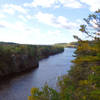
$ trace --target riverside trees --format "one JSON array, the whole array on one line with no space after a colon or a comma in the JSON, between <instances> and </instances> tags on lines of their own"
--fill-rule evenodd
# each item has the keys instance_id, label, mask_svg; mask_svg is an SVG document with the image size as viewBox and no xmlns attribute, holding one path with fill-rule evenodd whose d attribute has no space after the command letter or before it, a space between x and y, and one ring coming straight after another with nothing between
<instances>
[{"instance_id":1,"label":"riverside trees","mask_svg":"<svg viewBox=\"0 0 100 100\"><path fill-rule=\"evenodd\" d=\"M59 78L58 83L60 91L60 92L55 91L55 90L50 88L47 86L42 89L42 91L41 91L38 89L32 89L32 94L29 99L30 100L100 100L100 10L99 10L94 13L95 14L89 15L87 19L84 19L86 23L86 24L79 26L81 27L80 30L81 32L85 33L86 36L92 40L84 40L84 41L79 38L79 37L76 36L74 37L78 39L78 44L77 49L75 52L75 56L76 56L75 60L71 61L75 64L71 67L71 69L68 74L63 76ZM52 89L52 93L51 91Z\"/></svg>"},{"instance_id":2,"label":"riverside trees","mask_svg":"<svg viewBox=\"0 0 100 100\"><path fill-rule=\"evenodd\" d=\"M28 45L22 44L10 43L0 42L0 79L1 79L7 75L14 74L16 73L17 75L20 71L20 73L24 71L30 70L34 68L38 67L39 60L40 60L54 54L56 54L64 51L64 48L55 46L51 46L47 45L49 46L43 45L45 46L41 45L42 46L38 45Z\"/></svg>"}]
</instances>

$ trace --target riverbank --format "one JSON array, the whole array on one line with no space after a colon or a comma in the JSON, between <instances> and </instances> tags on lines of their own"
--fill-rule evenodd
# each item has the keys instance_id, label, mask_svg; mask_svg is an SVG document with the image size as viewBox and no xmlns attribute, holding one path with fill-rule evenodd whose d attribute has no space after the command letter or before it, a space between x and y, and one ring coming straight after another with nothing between
<instances>
[{"instance_id":1,"label":"riverbank","mask_svg":"<svg viewBox=\"0 0 100 100\"><path fill-rule=\"evenodd\" d=\"M19 74L23 72L32 70L38 67L39 65L39 60L46 58L51 55L52 55L63 52L64 50L65 49L60 47L54 46L48 46L30 45L19 44L11 43L0 43L0 79L2 79L9 75L10 76Z\"/></svg>"},{"instance_id":2,"label":"riverbank","mask_svg":"<svg viewBox=\"0 0 100 100\"><path fill-rule=\"evenodd\" d=\"M55 88L56 88L56 84L57 82L58 76L61 76L66 74L69 69L70 71L70 66L72 66L72 62L70 61L74 60L74 57L71 55L75 55L74 54L75 49L73 48L66 48L65 47L64 52L54 55L50 56L47 58L39 61L39 67L33 70L28 71L30 72L25 72L19 75L15 76L14 76L10 79L11 78L6 78L4 82L3 80L1 85L0 83L0 100L28 100L28 96L30 96L30 92L32 87L36 87L41 89L41 87L43 87L46 81L50 87Z\"/></svg>"}]
</instances>

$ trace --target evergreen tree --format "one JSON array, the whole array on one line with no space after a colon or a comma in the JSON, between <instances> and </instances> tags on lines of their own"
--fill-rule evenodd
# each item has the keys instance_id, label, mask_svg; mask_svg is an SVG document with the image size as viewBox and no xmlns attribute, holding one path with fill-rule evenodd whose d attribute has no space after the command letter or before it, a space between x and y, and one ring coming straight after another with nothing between
<instances>
[{"instance_id":1,"label":"evergreen tree","mask_svg":"<svg viewBox=\"0 0 100 100\"><path fill-rule=\"evenodd\" d=\"M92 40L87 40L83 41L83 40L76 36L74 36L77 40L78 38L78 44L77 49L75 52L75 56L76 56L75 60L71 61L75 64L71 67L71 69L68 74L63 76L59 78L58 82L59 88L60 89L59 93L52 89L47 86L42 89L42 91L41 91L38 89L33 89L34 91L30 97L31 99L28 100L100 100L100 10L99 10L94 13L95 14L89 15L87 19L84 19L86 23L85 25L81 25L80 31L84 33L86 33L84 34Z\"/></svg>"}]
</instances>

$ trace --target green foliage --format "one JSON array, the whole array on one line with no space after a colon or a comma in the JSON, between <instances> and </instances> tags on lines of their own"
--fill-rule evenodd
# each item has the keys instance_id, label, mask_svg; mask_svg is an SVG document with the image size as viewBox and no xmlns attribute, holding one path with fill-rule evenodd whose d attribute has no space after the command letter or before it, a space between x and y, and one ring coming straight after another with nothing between
<instances>
[{"instance_id":1,"label":"green foliage","mask_svg":"<svg viewBox=\"0 0 100 100\"><path fill-rule=\"evenodd\" d=\"M86 19L83 19L86 21L86 25L81 25L81 27L80 31L84 33L88 36L92 38L94 40L90 41L83 41L77 37L78 41L79 39L78 44L79 44L75 53L76 55L76 59L72 61L74 64L68 74L69 75L67 75L59 81L60 84L59 85L61 88L62 94L66 93L66 95L64 95L62 100L94 100L100 100L100 37L98 33L99 33L100 27L100 12L98 12L92 15L88 15L90 16ZM91 23L94 19L96 23L95 23L98 27L96 30ZM73 90L73 92L67 91L69 90ZM66 96L68 96L70 97L67 99ZM73 89L69 87L74 87ZM92 32L90 29L91 26ZM64 83L62 84L61 84L62 81ZM61 86L64 85L64 88ZM68 84L69 83L71 84Z\"/></svg>"},{"instance_id":2,"label":"green foliage","mask_svg":"<svg viewBox=\"0 0 100 100\"><path fill-rule=\"evenodd\" d=\"M42 91L39 90L40 95L37 95L38 99L36 99L37 100L100 100L100 10L99 10L94 13L95 14L89 15L90 16L86 19L84 19L86 23L85 25L81 25L80 27L82 28L79 30L89 37L92 38L92 41L84 41L78 37L77 36L73 36L77 39L78 39L78 43L77 50L75 52L75 56L76 56L75 60L71 61L74 63L67 75L61 76L58 80L59 92L57 92L54 90L57 95L56 96L59 95L58 98L54 99L50 97L52 96L53 97L55 96L53 95L50 94L52 93L48 92L49 89L47 85L46 90L44 89L42 89ZM31 100L35 100L35 99L29 99ZM96 28L93 26L96 25ZM32 96L34 94L33 92ZM40 97L43 96L43 98ZM33 97L35 97L34 95ZM44 87L45 89L45 86Z\"/></svg>"},{"instance_id":3,"label":"green foliage","mask_svg":"<svg viewBox=\"0 0 100 100\"><path fill-rule=\"evenodd\" d=\"M37 52L36 54L37 49L36 51L37 47L35 46L28 45L24 45L12 44L14 45L10 44L2 44L1 42L0 47L0 77L2 77L2 76L10 74L14 72L19 72L26 69L23 68L25 68L25 64L26 66L29 62L30 64L29 59L31 62L33 58L34 62L34 65L37 64Z\"/></svg>"},{"instance_id":4,"label":"green foliage","mask_svg":"<svg viewBox=\"0 0 100 100\"><path fill-rule=\"evenodd\" d=\"M58 53L63 52L64 48L60 47L52 46L45 46L29 45L20 44L10 43L0 43L0 77L10 74L17 72L26 71L24 70L29 69L37 67L38 65L39 60L47 57L54 54Z\"/></svg>"},{"instance_id":5,"label":"green foliage","mask_svg":"<svg viewBox=\"0 0 100 100\"><path fill-rule=\"evenodd\" d=\"M29 100L60 100L60 96L59 96L58 92L55 92L57 91L49 87L48 86L46 83L45 85L42 89L42 91L41 91L37 88L32 88L31 92L31 96L29 96Z\"/></svg>"},{"instance_id":6,"label":"green foliage","mask_svg":"<svg viewBox=\"0 0 100 100\"><path fill-rule=\"evenodd\" d=\"M55 46L37 46L38 57L39 59L40 60L44 58L46 58L50 55L56 54L64 51L64 48L63 47Z\"/></svg>"}]
</instances>

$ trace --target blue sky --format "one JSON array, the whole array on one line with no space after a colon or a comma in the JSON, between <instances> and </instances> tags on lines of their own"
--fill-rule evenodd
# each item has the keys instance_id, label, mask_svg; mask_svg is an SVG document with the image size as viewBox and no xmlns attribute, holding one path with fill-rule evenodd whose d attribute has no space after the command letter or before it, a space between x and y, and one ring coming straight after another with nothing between
<instances>
[{"instance_id":1,"label":"blue sky","mask_svg":"<svg viewBox=\"0 0 100 100\"><path fill-rule=\"evenodd\" d=\"M62 43L75 41L73 37L73 35L78 35L78 36L83 38L83 37L82 33L78 31L79 29L80 24L83 24L83 18L87 18L88 15L96 10L100 8L100 0L0 0L0 41L11 42L23 43L28 44L49 44Z\"/></svg>"}]
</instances>

